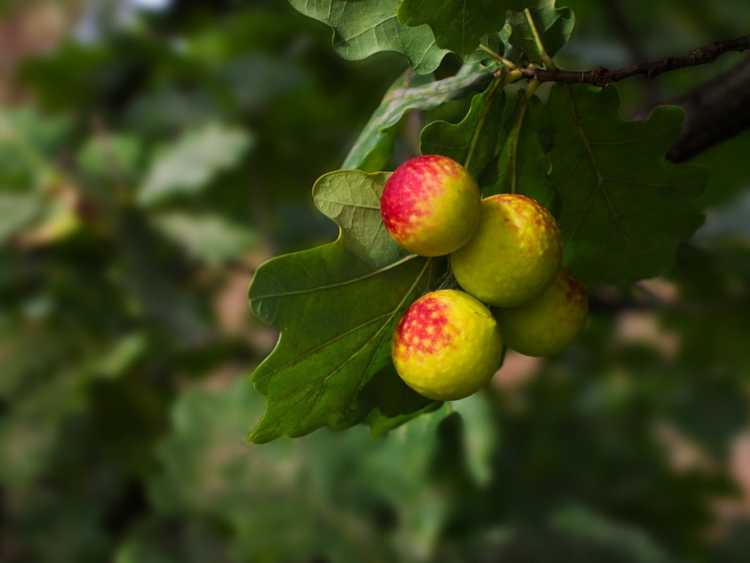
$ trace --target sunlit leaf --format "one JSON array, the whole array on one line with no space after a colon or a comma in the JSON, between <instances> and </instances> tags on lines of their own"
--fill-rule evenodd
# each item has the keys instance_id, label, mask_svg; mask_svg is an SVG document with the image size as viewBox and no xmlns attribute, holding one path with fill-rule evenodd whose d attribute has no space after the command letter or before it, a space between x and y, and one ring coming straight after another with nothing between
<instances>
[{"instance_id":1,"label":"sunlit leaf","mask_svg":"<svg viewBox=\"0 0 750 563\"><path fill-rule=\"evenodd\" d=\"M342 170L329 173L321 177L316 183L313 189L313 198L318 209L340 226L344 243L354 254L377 267L389 264L405 255L392 239L385 228L380 213L380 199L388 173L369 174L358 171L346 171Z\"/></svg>"}]
</instances>

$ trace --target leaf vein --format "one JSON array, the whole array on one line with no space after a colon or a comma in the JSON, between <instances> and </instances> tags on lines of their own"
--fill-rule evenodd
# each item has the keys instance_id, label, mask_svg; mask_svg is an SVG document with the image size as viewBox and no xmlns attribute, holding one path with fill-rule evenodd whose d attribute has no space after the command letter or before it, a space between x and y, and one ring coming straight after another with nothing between
<instances>
[{"instance_id":1,"label":"leaf vein","mask_svg":"<svg viewBox=\"0 0 750 563\"><path fill-rule=\"evenodd\" d=\"M302 295L314 292L321 291L343 287L365 280L397 267L410 260L418 258L414 255L409 255L393 263L363 275L344 281L309 288L268 294L250 298L252 301L257 302L269 299L276 298L287 297L297 295Z\"/></svg>"}]
</instances>

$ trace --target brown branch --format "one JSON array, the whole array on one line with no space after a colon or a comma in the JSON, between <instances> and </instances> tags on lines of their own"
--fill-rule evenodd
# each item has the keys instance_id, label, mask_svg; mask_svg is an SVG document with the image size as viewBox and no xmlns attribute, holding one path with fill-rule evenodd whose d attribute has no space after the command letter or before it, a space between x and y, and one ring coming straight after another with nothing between
<instances>
[{"instance_id":1,"label":"brown branch","mask_svg":"<svg viewBox=\"0 0 750 563\"><path fill-rule=\"evenodd\" d=\"M737 135L750 129L750 56L728 72L712 80L670 103L683 106L687 115L684 131L666 157L673 162L684 162ZM533 66L521 67L484 46L482 48L506 69L514 80L525 79L538 81L597 85L603 87L615 82L637 76L653 78L670 71L711 63L725 53L750 51L750 34L736 39L715 42L691 51L686 55L639 63L615 70L604 68L586 71L576 71L538 68ZM483 76L482 85L487 83Z\"/></svg>"},{"instance_id":2,"label":"brown branch","mask_svg":"<svg viewBox=\"0 0 750 563\"><path fill-rule=\"evenodd\" d=\"M750 129L750 56L728 71L698 87L672 102L683 107L686 112L686 120L683 133L668 153L667 158L674 162L684 162L729 139Z\"/></svg>"},{"instance_id":3,"label":"brown branch","mask_svg":"<svg viewBox=\"0 0 750 563\"><path fill-rule=\"evenodd\" d=\"M609 84L636 76L642 76L651 79L664 73L684 68L702 65L713 62L722 55L729 52L741 52L750 50L750 34L736 39L721 41L717 41L703 47L695 49L683 56L674 56L652 61L632 65L619 69L611 70L603 67L587 71L551 70L533 67L519 68L522 76L528 79L535 79L541 82L555 82L585 84L590 84L604 87Z\"/></svg>"}]
</instances>

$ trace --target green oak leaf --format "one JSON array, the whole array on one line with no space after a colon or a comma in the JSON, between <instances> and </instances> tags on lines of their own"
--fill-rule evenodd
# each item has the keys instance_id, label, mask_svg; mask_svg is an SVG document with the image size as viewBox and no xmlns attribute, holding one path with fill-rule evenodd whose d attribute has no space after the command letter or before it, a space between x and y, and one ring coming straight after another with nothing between
<instances>
[{"instance_id":1,"label":"green oak leaf","mask_svg":"<svg viewBox=\"0 0 750 563\"><path fill-rule=\"evenodd\" d=\"M249 291L250 305L257 317L282 331L274 352L255 370L254 379L257 389L268 398L266 413L250 438L257 442L266 442L284 435L299 436L326 425L335 429L348 427L360 421L362 416L359 394L371 378L390 364L390 335L406 306L430 287L437 262L414 256L375 269L366 261L359 259L348 250L342 236L337 241L309 250L278 257L267 262L258 270Z\"/></svg>"},{"instance_id":2,"label":"green oak leaf","mask_svg":"<svg viewBox=\"0 0 750 563\"><path fill-rule=\"evenodd\" d=\"M389 151L384 149L392 144L395 128L408 111L417 110L426 111L442 105L452 99L464 96L469 90L477 86L483 80L490 80L491 69L483 66L478 59L465 63L456 75L437 81L431 81L425 77L415 76L412 70L406 71L390 88L351 149L342 167L346 169L359 168L370 171L379 170L387 164Z\"/></svg>"},{"instance_id":3,"label":"green oak leaf","mask_svg":"<svg viewBox=\"0 0 750 563\"><path fill-rule=\"evenodd\" d=\"M494 157L498 139L496 124L502 119L505 96L499 81L494 80L484 92L473 97L468 113L460 122L455 124L444 121L435 121L427 125L421 133L421 153L426 154L441 154L463 163L474 177L478 178Z\"/></svg>"},{"instance_id":4,"label":"green oak leaf","mask_svg":"<svg viewBox=\"0 0 750 563\"><path fill-rule=\"evenodd\" d=\"M443 403L428 399L418 394L404 383L391 364L374 377L365 388L361 396L363 401L363 412L368 413L366 420L374 436L381 436L421 415L430 413L440 408Z\"/></svg>"},{"instance_id":5,"label":"green oak leaf","mask_svg":"<svg viewBox=\"0 0 750 563\"><path fill-rule=\"evenodd\" d=\"M386 232L380 217L379 201L388 173L367 173L356 170L341 170L324 175L314 184L313 195L317 208L340 226L340 236L336 242L308 251L280 257L265 264L257 273L250 290L251 307L260 318L282 330L282 336L276 350L255 372L256 385L269 399L268 412L251 438L262 443L282 435L302 435L324 425L340 429L366 420L375 435L381 435L420 415L435 410L440 404L425 399L406 386L396 374L390 361L390 337L401 312L417 297L434 285L438 262L412 256L407 258Z\"/></svg>"},{"instance_id":6,"label":"green oak leaf","mask_svg":"<svg viewBox=\"0 0 750 563\"><path fill-rule=\"evenodd\" d=\"M544 150L539 134L540 119L543 115L544 107L540 100L534 96L528 97L524 91L518 91L508 99L501 133L504 143L498 162L498 180L496 184L485 191L488 195L496 193L521 193L534 198L551 210L555 210L555 193L549 178L549 159Z\"/></svg>"},{"instance_id":7,"label":"green oak leaf","mask_svg":"<svg viewBox=\"0 0 750 563\"><path fill-rule=\"evenodd\" d=\"M534 4L530 0L404 0L399 10L399 18L408 25L413 26L428 24L435 34L437 44L462 56L470 54L478 47L480 40L484 35L498 31L503 27L508 10L524 8Z\"/></svg>"},{"instance_id":8,"label":"green oak leaf","mask_svg":"<svg viewBox=\"0 0 750 563\"><path fill-rule=\"evenodd\" d=\"M313 198L316 205L321 212L338 224L341 229L343 242L351 252L376 267L388 265L403 257L404 253L391 238L382 221L380 213L380 197L389 174L384 172L370 174L356 170L338 170L322 176L313 187Z\"/></svg>"},{"instance_id":9,"label":"green oak leaf","mask_svg":"<svg viewBox=\"0 0 750 563\"><path fill-rule=\"evenodd\" d=\"M400 0L290 0L290 4L301 13L326 24L334 30L333 41L336 51L344 58L350 60L360 60L378 52L391 51L402 53L408 58L411 65L419 74L428 74L438 67L447 51L438 47L433 34L428 26L410 27L402 24L396 16Z\"/></svg>"},{"instance_id":10,"label":"green oak leaf","mask_svg":"<svg viewBox=\"0 0 750 563\"><path fill-rule=\"evenodd\" d=\"M555 5L557 0L540 0L535 7L529 8L536 27L540 30L543 44L548 54L552 57L569 41L575 26L575 14L570 8L564 7L558 9ZM500 34L501 39L505 46L505 56L516 62L540 64L542 61L535 43L533 33L526 14L522 12L516 12L511 14Z\"/></svg>"},{"instance_id":11,"label":"green oak leaf","mask_svg":"<svg viewBox=\"0 0 750 563\"><path fill-rule=\"evenodd\" d=\"M626 284L664 272L671 264L679 244L690 236L703 221L694 202L703 190L704 175L699 167L669 164L664 156L682 129L683 111L676 107L658 107L647 121L623 121L619 115L619 97L615 88L600 89L584 86L555 86L551 93L546 112L552 137L551 163L552 169L551 179L560 199L559 222L565 243L566 264L585 282L603 282Z\"/></svg>"}]
</instances>

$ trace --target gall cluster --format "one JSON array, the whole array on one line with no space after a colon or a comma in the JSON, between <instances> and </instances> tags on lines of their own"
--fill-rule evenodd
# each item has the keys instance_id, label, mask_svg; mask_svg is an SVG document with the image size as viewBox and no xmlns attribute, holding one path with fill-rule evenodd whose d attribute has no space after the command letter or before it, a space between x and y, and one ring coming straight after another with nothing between
<instances>
[{"instance_id":1,"label":"gall cluster","mask_svg":"<svg viewBox=\"0 0 750 563\"><path fill-rule=\"evenodd\" d=\"M582 286L562 268L562 244L559 229L552 214L537 201L524 195L503 194L482 198L476 182L462 165L445 156L425 155L406 161L389 177L381 197L381 214L385 227L397 244L411 253L428 257L449 256L452 274L463 291L449 289L430 292L414 302L400 320L393 337L392 350L394 365L401 378L421 395L437 400L455 400L471 395L485 385L501 365L505 346L526 355L547 357L559 354L572 342L585 323L588 309L587 295Z\"/></svg>"}]
</instances>

